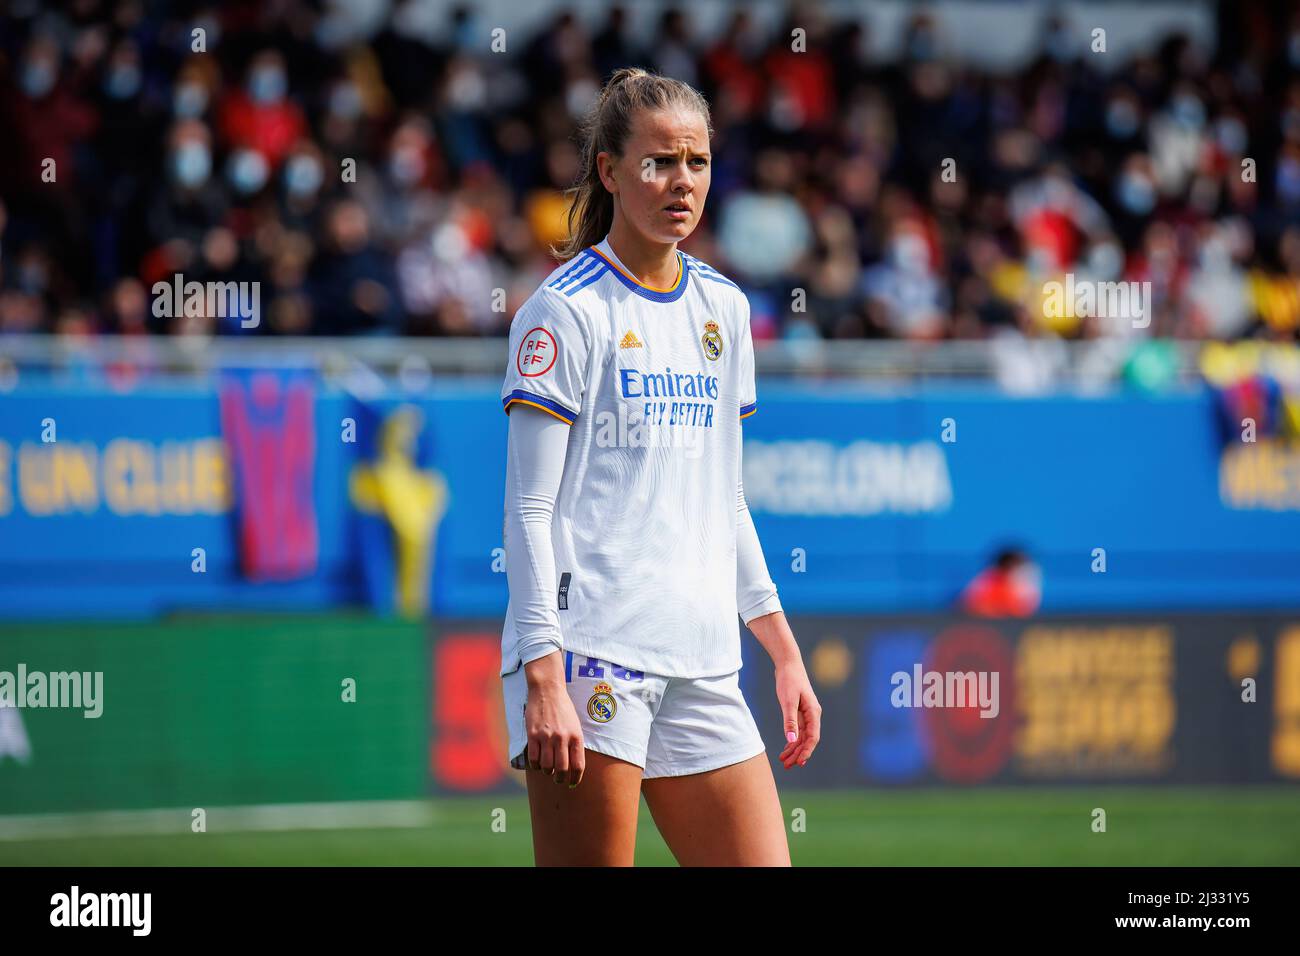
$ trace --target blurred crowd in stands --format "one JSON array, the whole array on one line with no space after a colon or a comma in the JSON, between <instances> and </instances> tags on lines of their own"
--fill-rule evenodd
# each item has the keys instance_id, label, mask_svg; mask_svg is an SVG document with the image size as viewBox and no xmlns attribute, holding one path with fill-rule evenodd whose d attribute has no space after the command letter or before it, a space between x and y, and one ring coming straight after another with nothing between
<instances>
[{"instance_id":1,"label":"blurred crowd in stands","mask_svg":"<svg viewBox=\"0 0 1300 956\"><path fill-rule=\"evenodd\" d=\"M447 8L438 30L418 29L416 5L399 2L369 36L340 36L318 4L291 0L202 4L77 0L57 6L13 0L0 18L0 332L496 336L555 264L547 249L564 234L565 190L579 174L575 126L617 66L638 64L697 85L713 105L712 186L702 224L682 247L735 279L750 297L755 339L1147 336L1295 341L1300 321L1300 17L1278 5L1220 9L1215 49L1170 35L1115 70L1101 71L1087 43L1072 43L1050 8L1027 4L1024 15L1043 18L1041 54L1012 74L987 73L947 57L941 28L920 9L905 23L900 56L879 63L867 55L865 23L795 6L779 30L762 30L739 4L725 30L703 38L685 5L661 14L656 32L634 31L617 5L592 22L558 9L535 30L507 32L507 53L494 53L492 27L469 8ZM262 324L245 330L237 318L153 315L151 286L178 273L193 281L261 281ZM1152 312L1147 329L1042 308L1044 285L1069 273L1082 280L1151 282ZM806 49L791 50L793 28L806 30Z\"/></svg>"}]
</instances>

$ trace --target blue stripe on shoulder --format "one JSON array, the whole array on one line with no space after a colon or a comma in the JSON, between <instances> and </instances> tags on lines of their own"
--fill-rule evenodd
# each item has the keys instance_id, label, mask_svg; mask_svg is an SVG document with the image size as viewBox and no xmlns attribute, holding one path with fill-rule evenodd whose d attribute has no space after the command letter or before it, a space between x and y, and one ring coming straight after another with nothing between
<instances>
[{"instance_id":1,"label":"blue stripe on shoulder","mask_svg":"<svg viewBox=\"0 0 1300 956\"><path fill-rule=\"evenodd\" d=\"M690 266L700 278L728 285L740 291L740 287L735 283L715 271L707 271L695 263L691 263Z\"/></svg>"},{"instance_id":2,"label":"blue stripe on shoulder","mask_svg":"<svg viewBox=\"0 0 1300 956\"><path fill-rule=\"evenodd\" d=\"M685 256L689 262L701 276L710 276L727 282L735 286L736 284L713 267L694 257L690 256Z\"/></svg>"},{"instance_id":3,"label":"blue stripe on shoulder","mask_svg":"<svg viewBox=\"0 0 1300 956\"><path fill-rule=\"evenodd\" d=\"M567 296L571 296L578 291L601 278L610 268L606 265L602 265L599 269L575 285L572 285L562 292Z\"/></svg>"},{"instance_id":4,"label":"blue stripe on shoulder","mask_svg":"<svg viewBox=\"0 0 1300 956\"><path fill-rule=\"evenodd\" d=\"M721 274L718 270L702 260L687 254L683 254L687 260L697 266L702 270L716 274Z\"/></svg>"},{"instance_id":5,"label":"blue stripe on shoulder","mask_svg":"<svg viewBox=\"0 0 1300 956\"><path fill-rule=\"evenodd\" d=\"M554 288L571 276L574 271L582 264L580 260L575 259L567 264L563 271L557 277L547 284L549 287Z\"/></svg>"},{"instance_id":6,"label":"blue stripe on shoulder","mask_svg":"<svg viewBox=\"0 0 1300 956\"><path fill-rule=\"evenodd\" d=\"M593 261L591 257L581 257L580 262L556 280L550 283L549 287L554 288L558 291L564 291L564 287L580 278L594 268L598 261Z\"/></svg>"}]
</instances>

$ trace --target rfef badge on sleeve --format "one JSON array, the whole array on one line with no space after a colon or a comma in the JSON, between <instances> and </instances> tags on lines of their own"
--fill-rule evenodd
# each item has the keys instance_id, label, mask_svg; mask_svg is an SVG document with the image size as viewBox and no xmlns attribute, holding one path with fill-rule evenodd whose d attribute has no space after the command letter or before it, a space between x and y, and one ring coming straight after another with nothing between
<instances>
[{"instance_id":1,"label":"rfef badge on sleeve","mask_svg":"<svg viewBox=\"0 0 1300 956\"><path fill-rule=\"evenodd\" d=\"M558 346L555 339L547 329L538 327L529 331L522 340L517 355L517 368L520 374L526 377L535 377L543 375L553 367L558 353Z\"/></svg>"}]
</instances>

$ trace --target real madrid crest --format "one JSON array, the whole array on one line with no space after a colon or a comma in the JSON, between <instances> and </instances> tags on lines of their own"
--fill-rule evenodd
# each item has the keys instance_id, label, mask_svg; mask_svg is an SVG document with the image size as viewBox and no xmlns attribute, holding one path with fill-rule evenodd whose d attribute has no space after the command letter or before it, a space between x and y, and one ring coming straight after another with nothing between
<instances>
[{"instance_id":1,"label":"real madrid crest","mask_svg":"<svg viewBox=\"0 0 1300 956\"><path fill-rule=\"evenodd\" d=\"M710 320L705 323L705 331L701 339L706 358L713 360L719 359L722 353L723 344L719 331L719 325L714 321Z\"/></svg>"},{"instance_id":2,"label":"real madrid crest","mask_svg":"<svg viewBox=\"0 0 1300 956\"><path fill-rule=\"evenodd\" d=\"M603 681L595 685L593 689L594 692L587 704L587 711L592 720L603 723L609 722L616 715L617 705L612 693L612 687Z\"/></svg>"}]
</instances>

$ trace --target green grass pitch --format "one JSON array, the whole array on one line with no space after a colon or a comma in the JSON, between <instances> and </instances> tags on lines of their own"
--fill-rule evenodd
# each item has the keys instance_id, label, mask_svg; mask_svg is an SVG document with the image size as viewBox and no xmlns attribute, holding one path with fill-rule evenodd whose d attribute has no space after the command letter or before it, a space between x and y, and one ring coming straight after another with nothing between
<instances>
[{"instance_id":1,"label":"green grass pitch","mask_svg":"<svg viewBox=\"0 0 1300 956\"><path fill-rule=\"evenodd\" d=\"M781 791L788 827L802 809L805 831L788 833L794 865L1193 866L1300 865L1300 794L1293 786L1240 788L1079 788L875 791ZM434 822L427 827L103 837L0 841L0 865L76 866L113 865L255 865L348 866L352 865L485 866L531 865L531 834L526 800L520 795L491 798L444 798L431 801ZM637 865L676 865L642 801ZM1092 831L1092 813L1097 806L1106 810L1106 833ZM493 811L505 809L505 832L492 832Z\"/></svg>"}]
</instances>

